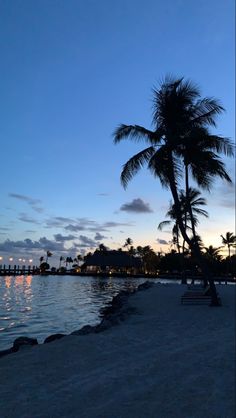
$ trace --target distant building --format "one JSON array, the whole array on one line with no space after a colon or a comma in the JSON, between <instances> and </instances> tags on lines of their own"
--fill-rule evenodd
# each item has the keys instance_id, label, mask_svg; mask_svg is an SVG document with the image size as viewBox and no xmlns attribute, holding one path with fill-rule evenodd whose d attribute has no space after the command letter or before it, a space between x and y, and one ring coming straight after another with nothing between
<instances>
[{"instance_id":1,"label":"distant building","mask_svg":"<svg viewBox=\"0 0 236 418\"><path fill-rule=\"evenodd\" d=\"M142 272L142 262L139 257L135 257L131 255L126 251L120 251L112 250L100 251L96 250L92 255L87 257L85 262L83 266L83 271L94 273L93 272L99 273L100 272L114 273L115 272L122 273L126 273L137 274Z\"/></svg>"}]
</instances>

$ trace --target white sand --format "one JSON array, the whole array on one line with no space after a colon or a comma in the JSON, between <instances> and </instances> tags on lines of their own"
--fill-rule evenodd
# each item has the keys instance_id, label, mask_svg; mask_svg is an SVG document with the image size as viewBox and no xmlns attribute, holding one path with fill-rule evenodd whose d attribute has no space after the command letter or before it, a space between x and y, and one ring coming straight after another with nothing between
<instances>
[{"instance_id":1,"label":"white sand","mask_svg":"<svg viewBox=\"0 0 236 418\"><path fill-rule=\"evenodd\" d=\"M218 286L223 304L222 308L211 308L207 306L182 306L179 300L185 289L182 285L170 285L156 285L152 288L137 293L129 298L129 304L139 311L120 324L102 333L82 336L71 336L49 344L28 348L0 359L0 418L156 418L201 418L235 418L235 286Z\"/></svg>"}]
</instances>

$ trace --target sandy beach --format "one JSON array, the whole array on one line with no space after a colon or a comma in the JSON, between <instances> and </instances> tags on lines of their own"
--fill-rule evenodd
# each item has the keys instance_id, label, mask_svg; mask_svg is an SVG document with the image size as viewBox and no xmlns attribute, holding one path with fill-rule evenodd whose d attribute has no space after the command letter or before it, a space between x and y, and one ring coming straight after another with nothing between
<instances>
[{"instance_id":1,"label":"sandy beach","mask_svg":"<svg viewBox=\"0 0 236 418\"><path fill-rule=\"evenodd\" d=\"M180 299L185 290L185 286L156 284L149 289L137 292L129 297L128 304L132 312L125 320L103 332L77 336L73 335L51 343L22 349L16 353L0 358L0 418L160 418L235 418L235 353L235 286L217 286L224 306L217 308L193 305L189 306L181 305Z\"/></svg>"}]
</instances>

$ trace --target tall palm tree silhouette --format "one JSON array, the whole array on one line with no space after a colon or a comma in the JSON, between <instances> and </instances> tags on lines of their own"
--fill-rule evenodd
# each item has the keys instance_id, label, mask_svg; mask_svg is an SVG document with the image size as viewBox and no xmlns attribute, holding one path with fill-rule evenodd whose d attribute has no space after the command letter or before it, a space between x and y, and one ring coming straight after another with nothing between
<instances>
[{"instance_id":1,"label":"tall palm tree silhouette","mask_svg":"<svg viewBox=\"0 0 236 418\"><path fill-rule=\"evenodd\" d=\"M236 247L236 237L233 233L229 232L226 232L225 238L223 235L221 235L222 241L223 244L228 247L228 254L229 258L231 256L230 252L230 248L232 247Z\"/></svg>"},{"instance_id":2,"label":"tall palm tree silhouette","mask_svg":"<svg viewBox=\"0 0 236 418\"><path fill-rule=\"evenodd\" d=\"M160 181L163 186L170 189L174 202L177 222L183 238L188 244L198 259L198 262L210 284L212 300L212 305L219 306L220 303L218 299L213 278L204 261L197 241L191 239L187 233L182 216L179 194L179 182L185 173L186 198L188 199L189 191L189 170L200 187L210 189L214 177L219 176L227 181L231 181L218 154L223 153L233 156L233 147L229 140L209 133L208 126L215 126L215 116L223 111L222 106L215 99L209 98L201 99L199 90L188 81L182 79L173 79L169 77L161 84L160 89L153 88L153 121L154 130L150 130L138 125L121 125L114 131L114 142L118 143L125 138L129 138L138 142L143 139L149 146L132 157L124 165L121 174L121 183L126 188L129 182L138 171L146 164L148 168ZM189 204L188 210L193 223L192 211ZM197 154L193 153L193 147Z\"/></svg>"}]
</instances>

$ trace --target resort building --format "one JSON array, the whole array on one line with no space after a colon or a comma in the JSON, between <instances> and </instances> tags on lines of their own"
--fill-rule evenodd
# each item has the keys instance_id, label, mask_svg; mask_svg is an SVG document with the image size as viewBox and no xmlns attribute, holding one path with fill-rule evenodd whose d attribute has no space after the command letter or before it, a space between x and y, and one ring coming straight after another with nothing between
<instances>
[{"instance_id":1,"label":"resort building","mask_svg":"<svg viewBox=\"0 0 236 418\"><path fill-rule=\"evenodd\" d=\"M82 268L84 272L91 273L119 273L134 274L138 274L142 272L142 262L140 258L132 256L129 252L125 251L118 251L114 250L108 251L100 251L96 250L93 254L87 257L85 262Z\"/></svg>"}]
</instances>

